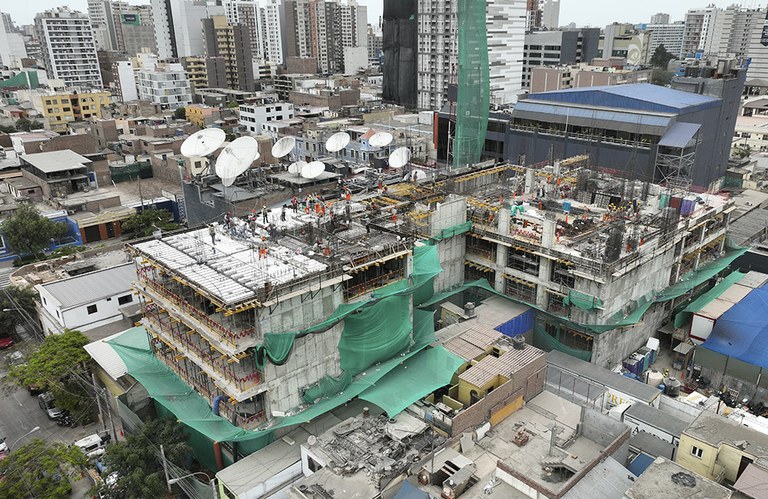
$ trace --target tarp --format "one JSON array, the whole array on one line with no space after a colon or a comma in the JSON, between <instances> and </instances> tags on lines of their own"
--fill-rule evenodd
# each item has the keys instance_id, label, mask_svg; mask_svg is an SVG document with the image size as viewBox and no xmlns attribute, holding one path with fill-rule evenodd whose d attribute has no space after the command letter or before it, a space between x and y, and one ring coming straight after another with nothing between
<instances>
[{"instance_id":1,"label":"tarp","mask_svg":"<svg viewBox=\"0 0 768 499\"><path fill-rule=\"evenodd\" d=\"M734 271L723 279L722 281L690 303L687 307L676 315L674 321L675 328L681 327L690 321L693 313L696 313L725 292L734 284L740 281L745 274L738 271Z\"/></svg>"},{"instance_id":2,"label":"tarp","mask_svg":"<svg viewBox=\"0 0 768 499\"><path fill-rule=\"evenodd\" d=\"M700 346L707 349L752 365L768 369L768 315L765 310L768 305L768 288L757 288L752 291L744 298L733 306L718 319L709 338Z\"/></svg>"},{"instance_id":3,"label":"tarp","mask_svg":"<svg viewBox=\"0 0 768 499\"><path fill-rule=\"evenodd\" d=\"M420 352L399 365L395 369L373 386L364 391L359 397L372 403L383 409L390 417L394 417L410 405L440 388L449 384L456 371L465 361L440 345Z\"/></svg>"},{"instance_id":4,"label":"tarp","mask_svg":"<svg viewBox=\"0 0 768 499\"><path fill-rule=\"evenodd\" d=\"M419 489L411 484L410 482L404 481L401 487L393 499L431 499L432 496L428 493Z\"/></svg>"},{"instance_id":5,"label":"tarp","mask_svg":"<svg viewBox=\"0 0 768 499\"><path fill-rule=\"evenodd\" d=\"M603 301L594 296L574 290L570 290L567 296L563 300L564 305L568 306L572 305L583 310L591 310L599 308L603 306Z\"/></svg>"},{"instance_id":6,"label":"tarp","mask_svg":"<svg viewBox=\"0 0 768 499\"><path fill-rule=\"evenodd\" d=\"M519 334L523 334L529 331L534 327L535 317L535 312L532 308L526 311L505 323L495 327L496 330L507 336L514 336Z\"/></svg>"}]
</instances>

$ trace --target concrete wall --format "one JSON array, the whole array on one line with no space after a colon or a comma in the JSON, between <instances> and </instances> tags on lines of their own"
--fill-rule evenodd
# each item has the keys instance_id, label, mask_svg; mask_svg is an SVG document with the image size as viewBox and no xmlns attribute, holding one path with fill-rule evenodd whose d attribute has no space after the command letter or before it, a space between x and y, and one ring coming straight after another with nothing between
<instances>
[{"instance_id":1,"label":"concrete wall","mask_svg":"<svg viewBox=\"0 0 768 499\"><path fill-rule=\"evenodd\" d=\"M605 368L612 368L635 351L644 346L649 338L655 335L657 330L661 327L661 323L665 316L663 304L653 304L643 317L642 321L627 329L618 328L604 333L594 335L592 358L591 362Z\"/></svg>"},{"instance_id":2,"label":"concrete wall","mask_svg":"<svg viewBox=\"0 0 768 499\"><path fill-rule=\"evenodd\" d=\"M338 346L343 329L343 322L324 332L312 334L296 339L287 361L281 366L276 366L267 361L264 370L264 378L269 389L267 404L267 411L286 411L301 404L301 393L302 389L328 375L337 377L340 373L340 358ZM261 309L258 319L260 334L285 332L301 330L312 324L318 323L330 316L343 301L341 289L335 291L329 286L312 300L305 300L303 304L300 296L281 302L270 313L268 309Z\"/></svg>"},{"instance_id":3,"label":"concrete wall","mask_svg":"<svg viewBox=\"0 0 768 499\"><path fill-rule=\"evenodd\" d=\"M710 445L693 438L684 433L681 437L679 446L675 459L676 463L691 471L710 479L714 479L720 470L720 468L717 464L718 454L718 449ZM692 454L692 449L694 446L702 450L701 458Z\"/></svg>"},{"instance_id":4,"label":"concrete wall","mask_svg":"<svg viewBox=\"0 0 768 499\"><path fill-rule=\"evenodd\" d=\"M465 237L463 234L439 241L437 245L439 260L443 269L442 273L437 276L434 281L435 292L438 293L463 283L464 276ZM444 203L439 204L430 217L430 235L435 236L439 235L441 230L456 226L466 222L466 198L457 196L449 195Z\"/></svg>"}]
</instances>

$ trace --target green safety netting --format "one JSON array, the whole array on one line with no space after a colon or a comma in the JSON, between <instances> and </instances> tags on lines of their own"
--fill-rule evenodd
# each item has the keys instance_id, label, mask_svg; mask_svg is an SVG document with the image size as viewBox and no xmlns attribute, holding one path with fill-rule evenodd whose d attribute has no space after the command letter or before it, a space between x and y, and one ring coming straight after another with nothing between
<instances>
[{"instance_id":1,"label":"green safety netting","mask_svg":"<svg viewBox=\"0 0 768 499\"><path fill-rule=\"evenodd\" d=\"M449 384L455 372L466 361L442 347L438 346L421 351L399 365L388 375L379 381L376 385L365 390L359 397L376 405L381 408L391 417L396 416L412 403Z\"/></svg>"},{"instance_id":2,"label":"green safety netting","mask_svg":"<svg viewBox=\"0 0 768 499\"><path fill-rule=\"evenodd\" d=\"M555 336L550 335L544 328L543 324L537 322L534 327L533 341L533 345L546 351L556 350L570 355L588 362L591 361L591 351L582 350L568 346L560 341L561 335L561 328L559 324L556 327Z\"/></svg>"},{"instance_id":3,"label":"green safety netting","mask_svg":"<svg viewBox=\"0 0 768 499\"><path fill-rule=\"evenodd\" d=\"M739 271L734 271L723 279L723 280L708 291L701 295L693 301L681 311L675 315L674 322L674 327L678 328L689 322L693 313L697 312L722 294L734 284L740 281L745 274Z\"/></svg>"},{"instance_id":4,"label":"green safety netting","mask_svg":"<svg viewBox=\"0 0 768 499\"><path fill-rule=\"evenodd\" d=\"M439 234L435 235L430 238L431 240L438 241L449 238L469 232L473 226L472 221L467 221L467 222L447 228L440 230Z\"/></svg>"},{"instance_id":5,"label":"green safety netting","mask_svg":"<svg viewBox=\"0 0 768 499\"><path fill-rule=\"evenodd\" d=\"M486 26L486 2L477 0L459 0L457 5L458 33L458 90L454 155L454 167L461 167L479 162L484 148L489 113L490 91L489 59Z\"/></svg>"},{"instance_id":6,"label":"green safety netting","mask_svg":"<svg viewBox=\"0 0 768 499\"><path fill-rule=\"evenodd\" d=\"M563 303L567 306L572 305L583 310L591 310L603 307L602 300L592 295L573 290L570 290L567 296L563 298Z\"/></svg>"}]
</instances>

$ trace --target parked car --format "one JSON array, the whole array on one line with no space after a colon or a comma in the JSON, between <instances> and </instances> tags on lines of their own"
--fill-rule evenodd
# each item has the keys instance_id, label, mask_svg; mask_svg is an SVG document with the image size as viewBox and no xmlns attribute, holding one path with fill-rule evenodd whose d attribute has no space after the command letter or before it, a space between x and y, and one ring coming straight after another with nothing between
<instances>
[{"instance_id":1,"label":"parked car","mask_svg":"<svg viewBox=\"0 0 768 499\"><path fill-rule=\"evenodd\" d=\"M54 397L50 392L46 392L38 395L38 401L40 408L46 411L48 419L53 420L60 418L64 415L64 411L56 407Z\"/></svg>"},{"instance_id":2,"label":"parked car","mask_svg":"<svg viewBox=\"0 0 768 499\"><path fill-rule=\"evenodd\" d=\"M105 446L111 439L108 434L99 433L93 434L76 441L73 445L81 449L84 454L90 459L98 458L105 453Z\"/></svg>"},{"instance_id":3,"label":"parked car","mask_svg":"<svg viewBox=\"0 0 768 499\"><path fill-rule=\"evenodd\" d=\"M12 337L8 336L4 337L0 337L0 350L6 349L11 347L14 345L14 341Z\"/></svg>"}]
</instances>

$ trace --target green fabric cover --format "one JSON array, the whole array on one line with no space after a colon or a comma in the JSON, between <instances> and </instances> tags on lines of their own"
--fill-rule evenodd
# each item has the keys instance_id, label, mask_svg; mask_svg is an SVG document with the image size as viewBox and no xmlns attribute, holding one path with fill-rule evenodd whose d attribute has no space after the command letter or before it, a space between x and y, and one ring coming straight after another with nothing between
<instances>
[{"instance_id":1,"label":"green fabric cover","mask_svg":"<svg viewBox=\"0 0 768 499\"><path fill-rule=\"evenodd\" d=\"M488 41L486 29L486 2L477 0L457 0L458 36L458 66L455 71L458 76L458 93L457 100L455 146L453 167L456 168L480 162L485 142L489 114L490 94L490 83Z\"/></svg>"},{"instance_id":2,"label":"green fabric cover","mask_svg":"<svg viewBox=\"0 0 768 499\"><path fill-rule=\"evenodd\" d=\"M450 238L459 235L469 232L472 228L472 221L467 221L467 222L441 230L439 234L431 237L432 240L437 241Z\"/></svg>"},{"instance_id":3,"label":"green fabric cover","mask_svg":"<svg viewBox=\"0 0 768 499\"><path fill-rule=\"evenodd\" d=\"M583 310L593 310L602 307L604 303L600 299L588 294L573 290L570 290L567 296L563 299L563 303L567 306L572 305Z\"/></svg>"},{"instance_id":4,"label":"green fabric cover","mask_svg":"<svg viewBox=\"0 0 768 499\"><path fill-rule=\"evenodd\" d=\"M264 336L264 341L265 351L269 358L274 364L279 365L283 364L287 359L291 351L293 343L297 333L286 333L278 334L266 333Z\"/></svg>"},{"instance_id":5,"label":"green fabric cover","mask_svg":"<svg viewBox=\"0 0 768 499\"><path fill-rule=\"evenodd\" d=\"M542 324L537 322L534 327L533 343L536 347L546 351L556 350L588 362L591 360L591 351L580 350L566 345L559 341L560 329L559 324L557 327L557 339L546 332Z\"/></svg>"},{"instance_id":6,"label":"green fabric cover","mask_svg":"<svg viewBox=\"0 0 768 499\"><path fill-rule=\"evenodd\" d=\"M682 311L675 315L674 324L675 328L681 327L690 321L693 313L697 312L721 295L734 284L740 281L745 274L738 271L734 271L726 277L719 283L693 301Z\"/></svg>"},{"instance_id":7,"label":"green fabric cover","mask_svg":"<svg viewBox=\"0 0 768 499\"><path fill-rule=\"evenodd\" d=\"M365 390L359 397L376 405L384 410L390 417L394 417L411 404L438 389L449 384L456 370L464 363L463 359L448 351L442 345L422 351L400 364L373 386Z\"/></svg>"}]
</instances>

